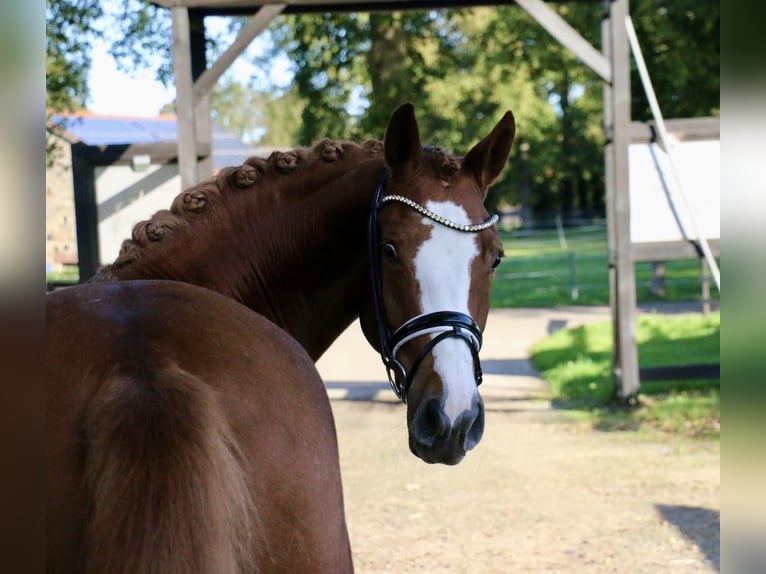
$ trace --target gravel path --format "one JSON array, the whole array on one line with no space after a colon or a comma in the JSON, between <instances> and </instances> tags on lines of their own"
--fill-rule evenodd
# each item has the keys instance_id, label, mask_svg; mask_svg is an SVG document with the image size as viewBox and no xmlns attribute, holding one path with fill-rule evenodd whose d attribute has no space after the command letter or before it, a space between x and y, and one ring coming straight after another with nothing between
<instances>
[{"instance_id":1,"label":"gravel path","mask_svg":"<svg viewBox=\"0 0 766 574\"><path fill-rule=\"evenodd\" d=\"M549 309L492 310L481 355L486 377L481 391L488 411L482 443L457 467L429 466L409 454L404 410L389 391L379 359L364 340L355 324L318 363L332 398L339 438L347 516L357 571L362 574L383 572L410 573L704 573L720 571L719 532L720 449L717 443L648 442L630 433L602 433L577 424L549 407L545 385L526 359L528 346L555 329L608 319L608 310L602 307Z\"/></svg>"}]
</instances>

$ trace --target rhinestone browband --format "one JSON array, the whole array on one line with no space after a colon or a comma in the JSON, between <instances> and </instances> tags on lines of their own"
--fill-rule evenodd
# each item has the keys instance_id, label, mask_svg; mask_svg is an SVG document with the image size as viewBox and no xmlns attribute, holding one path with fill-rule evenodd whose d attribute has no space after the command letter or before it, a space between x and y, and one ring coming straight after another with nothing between
<instances>
[{"instance_id":1,"label":"rhinestone browband","mask_svg":"<svg viewBox=\"0 0 766 574\"><path fill-rule=\"evenodd\" d=\"M416 202L408 198L398 195L388 195L380 198L380 204L391 202L399 202L408 206L435 222L450 228L463 232L478 232L486 229L492 226L497 222L499 218L497 214L491 215L485 222L478 224L466 225L453 222L433 212Z\"/></svg>"}]
</instances>

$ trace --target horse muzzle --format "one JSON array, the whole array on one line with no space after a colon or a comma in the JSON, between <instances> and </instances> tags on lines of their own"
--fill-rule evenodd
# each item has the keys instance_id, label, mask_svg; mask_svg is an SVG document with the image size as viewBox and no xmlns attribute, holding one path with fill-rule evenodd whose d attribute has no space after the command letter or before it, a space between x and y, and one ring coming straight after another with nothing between
<instances>
[{"instance_id":1,"label":"horse muzzle","mask_svg":"<svg viewBox=\"0 0 766 574\"><path fill-rule=\"evenodd\" d=\"M417 408L409 426L409 445L412 453L428 463L440 463L450 465L458 464L465 456L467 452L475 447L481 440L484 429L484 407L481 398L478 398L472 408L464 411L453 421L447 416L440 400L436 398L424 398Z\"/></svg>"}]
</instances>

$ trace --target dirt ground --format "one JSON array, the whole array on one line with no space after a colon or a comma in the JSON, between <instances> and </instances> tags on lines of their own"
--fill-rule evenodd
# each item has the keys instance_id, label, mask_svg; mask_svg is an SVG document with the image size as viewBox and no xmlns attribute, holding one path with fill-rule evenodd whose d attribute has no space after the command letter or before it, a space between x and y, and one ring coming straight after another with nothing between
<instances>
[{"instance_id":1,"label":"dirt ground","mask_svg":"<svg viewBox=\"0 0 766 574\"><path fill-rule=\"evenodd\" d=\"M558 328L607 319L605 308L572 308L554 310L498 310L491 313L482 354L486 380L481 389L487 411L485 434L481 444L456 467L426 465L408 450L404 408L388 389L380 361L353 326L317 364L328 384L338 430L348 524L357 572L436 573L704 573L720 571L720 452L718 444L681 441L649 442L631 433L594 431L549 408L545 386L526 359L528 345Z\"/></svg>"}]
</instances>

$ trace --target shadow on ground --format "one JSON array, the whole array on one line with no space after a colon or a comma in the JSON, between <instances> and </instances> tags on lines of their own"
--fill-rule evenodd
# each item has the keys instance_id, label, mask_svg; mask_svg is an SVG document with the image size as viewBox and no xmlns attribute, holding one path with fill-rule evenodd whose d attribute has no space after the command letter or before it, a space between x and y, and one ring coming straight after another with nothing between
<instances>
[{"instance_id":1,"label":"shadow on ground","mask_svg":"<svg viewBox=\"0 0 766 574\"><path fill-rule=\"evenodd\" d=\"M483 373L489 375L500 375L519 376L540 377L538 371L533 367L531 362L524 358L512 358L510 359L493 359L481 360L481 364Z\"/></svg>"},{"instance_id":2,"label":"shadow on ground","mask_svg":"<svg viewBox=\"0 0 766 574\"><path fill-rule=\"evenodd\" d=\"M704 553L707 560L720 572L720 512L716 510L710 510L705 508L671 505L655 504L656 508L664 520L675 526L681 534L693 543Z\"/></svg>"}]
</instances>

